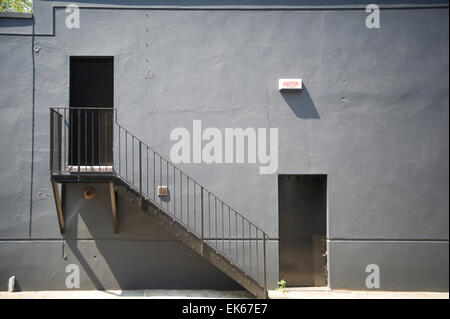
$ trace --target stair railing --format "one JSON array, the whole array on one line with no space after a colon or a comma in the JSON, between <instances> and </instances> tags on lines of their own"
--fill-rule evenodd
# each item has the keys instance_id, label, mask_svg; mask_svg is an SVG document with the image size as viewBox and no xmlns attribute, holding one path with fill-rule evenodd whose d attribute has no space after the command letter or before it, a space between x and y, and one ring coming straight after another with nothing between
<instances>
[{"instance_id":1,"label":"stair railing","mask_svg":"<svg viewBox=\"0 0 450 319\"><path fill-rule=\"evenodd\" d=\"M259 283L266 291L266 243L268 236L264 231L177 167L117 122L117 110L113 108L75 108L60 107L52 108L50 113L51 139L51 159L50 167L52 174L96 174L114 173L124 181L144 198L150 201L201 239L202 243L208 245ZM158 194L158 189L167 188L167 196L162 196Z\"/></svg>"}]
</instances>

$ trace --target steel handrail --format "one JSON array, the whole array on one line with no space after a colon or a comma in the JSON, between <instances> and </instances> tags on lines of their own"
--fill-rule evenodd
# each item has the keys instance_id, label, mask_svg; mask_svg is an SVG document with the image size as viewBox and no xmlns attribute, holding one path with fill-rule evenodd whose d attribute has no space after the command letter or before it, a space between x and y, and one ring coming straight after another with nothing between
<instances>
[{"instance_id":1,"label":"steel handrail","mask_svg":"<svg viewBox=\"0 0 450 319\"><path fill-rule=\"evenodd\" d=\"M77 111L78 116L81 111L113 112L114 123L117 127L119 131L119 171L115 170L114 159L113 160L113 173L119 176L128 184L139 192L140 196L145 195L148 199L152 200L148 184L149 179L148 158L149 150L153 155L153 203L169 215L175 218L188 229L201 237L202 243L206 244L223 255L232 262L239 265L238 246L238 240L242 240L242 265L244 269L249 270L248 275L264 285L266 291L266 240L270 239L267 233L233 208L197 181L182 170L176 167L174 163L164 157L120 124L118 123L117 108L109 107L55 107L50 109L51 115L52 116L52 112L56 112L63 117L63 123L68 126L69 124L66 120L66 111ZM169 210L169 202L167 202L167 210L162 204L161 198L159 205L156 199L155 189L156 183L156 167L155 165L156 157L159 157L160 181L160 185L162 181L162 163L166 163L166 180L169 185L169 165L173 168L174 193L175 193L176 171L180 176L181 220L176 215L176 195L174 194L173 204L174 211L173 215ZM122 130L125 134L125 144L126 176L128 173L128 134L132 140L133 180L131 181L125 176L121 175L121 145L120 136ZM212 236L204 237L205 224L204 211L204 195L206 191L208 202L208 230L211 234L211 198L214 202L215 214L215 240L216 246L212 244ZM196 210L196 185L201 189L201 205L201 233L197 233ZM189 181L193 181L194 191L194 228L189 223ZM186 176L187 188L187 204L188 224L184 224L182 215L183 209L183 176ZM147 185L146 192L143 192L142 159L142 146L145 149L147 162ZM135 175L134 169L135 159L134 140L139 146L139 158L138 162L139 176L139 184L135 185L134 179ZM252 271L252 227L255 231L256 239L256 277ZM217 203L222 206L221 212L222 216L220 220L222 229L221 233L222 248L218 245L217 216ZM262 240L263 249L263 280L259 279L259 241ZM250 266L246 268L245 261L245 238L249 238L250 252ZM228 210L228 238L224 238L224 205ZM235 238L231 238L231 211L235 220L234 229ZM231 240L236 240L235 260L231 255ZM51 117L51 137L54 136L53 118ZM230 255L225 251L225 240L228 240L229 251ZM238 225L242 226L242 237L238 237ZM248 224L248 229L249 236L244 237L245 229L245 224ZM78 175L83 174L80 170L80 158L78 158ZM113 159L115 157L117 150L113 150ZM243 221L238 224L238 218ZM87 125L86 127L86 140L87 138ZM259 237L259 232L262 236L261 240ZM81 141L79 135L77 141ZM53 140L51 146L53 152ZM66 145L65 152L68 152ZM64 140L68 137L64 135ZM87 115L85 119L87 122ZM53 160L53 153L51 155Z\"/></svg>"}]
</instances>

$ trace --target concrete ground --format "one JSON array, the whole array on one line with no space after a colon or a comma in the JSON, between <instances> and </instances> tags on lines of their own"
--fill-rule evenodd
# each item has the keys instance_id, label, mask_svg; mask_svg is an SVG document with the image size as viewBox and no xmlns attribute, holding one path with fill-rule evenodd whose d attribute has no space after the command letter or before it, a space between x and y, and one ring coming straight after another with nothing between
<instances>
[{"instance_id":1,"label":"concrete ground","mask_svg":"<svg viewBox=\"0 0 450 319\"><path fill-rule=\"evenodd\" d=\"M285 288L284 291L278 290L269 290L269 298L274 299L449 299L449 292L408 292L386 291L363 291L341 290L333 290L323 287L319 287L317 288Z\"/></svg>"},{"instance_id":2,"label":"concrete ground","mask_svg":"<svg viewBox=\"0 0 450 319\"><path fill-rule=\"evenodd\" d=\"M119 298L132 299L230 299L253 298L251 294L246 291L228 291L206 290L124 290L108 290L104 291L96 290L70 290L65 291L31 291L15 292L11 293L7 292L0 292L0 299L115 299Z\"/></svg>"},{"instance_id":3,"label":"concrete ground","mask_svg":"<svg viewBox=\"0 0 450 319\"><path fill-rule=\"evenodd\" d=\"M253 298L247 291L227 291L205 290L125 290L127 291L115 290L102 291L94 290L89 291L75 290L70 291L29 291L9 293L7 292L0 292L0 299L114 299L118 298L147 299L230 299ZM325 288L288 288L283 291L278 291L272 290L268 292L271 299L449 299L449 293L427 292L402 292L368 291L332 290Z\"/></svg>"}]
</instances>

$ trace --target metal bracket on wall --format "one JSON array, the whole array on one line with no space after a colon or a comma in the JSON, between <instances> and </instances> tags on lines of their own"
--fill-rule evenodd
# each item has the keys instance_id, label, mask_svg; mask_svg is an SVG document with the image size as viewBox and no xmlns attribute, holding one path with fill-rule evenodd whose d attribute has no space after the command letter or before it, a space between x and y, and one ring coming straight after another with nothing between
<instances>
[{"instance_id":1,"label":"metal bracket on wall","mask_svg":"<svg viewBox=\"0 0 450 319\"><path fill-rule=\"evenodd\" d=\"M59 224L61 234L65 233L65 229L64 218L62 209L61 198L59 194L57 182L52 181L52 187L54 196L55 204L57 209L57 213ZM65 192L64 191L64 185L62 182L61 187L61 193Z\"/></svg>"},{"instance_id":2,"label":"metal bracket on wall","mask_svg":"<svg viewBox=\"0 0 450 319\"><path fill-rule=\"evenodd\" d=\"M110 193L111 199L112 215L114 227L114 233L118 234L118 227L117 208L117 198L115 189L114 184L113 182L109 182Z\"/></svg>"}]
</instances>

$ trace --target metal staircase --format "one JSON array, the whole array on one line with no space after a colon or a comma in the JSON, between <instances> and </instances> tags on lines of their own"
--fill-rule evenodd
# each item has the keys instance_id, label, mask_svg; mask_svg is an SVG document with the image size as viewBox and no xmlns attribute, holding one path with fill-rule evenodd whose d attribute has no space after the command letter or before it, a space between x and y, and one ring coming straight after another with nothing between
<instances>
[{"instance_id":1,"label":"metal staircase","mask_svg":"<svg viewBox=\"0 0 450 319\"><path fill-rule=\"evenodd\" d=\"M65 183L106 183L110 185L112 215L115 232L119 232L117 204L117 194L139 205L143 211L157 217L162 227L184 243L241 285L258 298L267 298L266 279L266 241L268 237L265 232L159 154L131 133L117 122L117 111L113 108L71 108L50 108L50 165L51 179L61 232L64 233L64 217L58 183L63 193Z\"/></svg>"}]
</instances>

